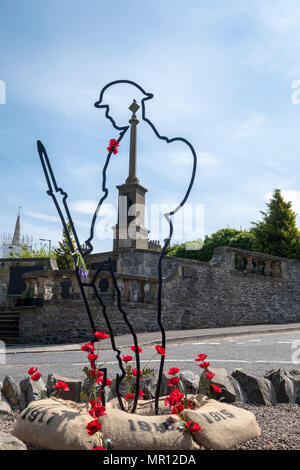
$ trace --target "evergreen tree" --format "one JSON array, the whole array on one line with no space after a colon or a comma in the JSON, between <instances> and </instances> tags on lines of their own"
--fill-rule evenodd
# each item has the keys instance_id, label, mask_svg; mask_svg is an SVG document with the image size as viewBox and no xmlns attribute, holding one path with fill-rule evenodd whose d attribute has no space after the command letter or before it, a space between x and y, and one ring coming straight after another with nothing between
<instances>
[{"instance_id":1,"label":"evergreen tree","mask_svg":"<svg viewBox=\"0 0 300 470\"><path fill-rule=\"evenodd\" d=\"M263 220L259 222L252 222L254 226L251 230L255 237L254 251L281 257L296 259L300 259L300 234L296 224L296 215L291 208L293 203L284 201L279 189L275 189L272 198L267 205L268 209L266 212L260 211L263 216Z\"/></svg>"},{"instance_id":2,"label":"evergreen tree","mask_svg":"<svg viewBox=\"0 0 300 470\"><path fill-rule=\"evenodd\" d=\"M57 262L58 269L73 269L73 259L71 249L70 250L68 239L65 230L63 229L62 237L62 241L58 243L59 247L55 249L55 255ZM71 227L69 223L67 223L67 226L69 234L71 234L71 239L74 245L74 241L72 235L72 231Z\"/></svg>"}]
</instances>

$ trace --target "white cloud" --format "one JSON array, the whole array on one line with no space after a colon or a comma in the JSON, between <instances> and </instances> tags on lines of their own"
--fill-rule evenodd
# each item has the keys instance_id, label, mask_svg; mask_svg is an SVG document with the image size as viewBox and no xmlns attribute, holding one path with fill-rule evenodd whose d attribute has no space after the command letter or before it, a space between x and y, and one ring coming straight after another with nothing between
<instances>
[{"instance_id":1,"label":"white cloud","mask_svg":"<svg viewBox=\"0 0 300 470\"><path fill-rule=\"evenodd\" d=\"M207 152L196 152L197 154L198 160L198 164L202 166L214 166L218 164L218 160L216 156L214 154Z\"/></svg>"},{"instance_id":2,"label":"white cloud","mask_svg":"<svg viewBox=\"0 0 300 470\"><path fill-rule=\"evenodd\" d=\"M261 127L262 127L266 120L266 116L263 114L255 114L246 121L240 124L235 131L234 134L237 138L242 138L240 139L251 137L257 135Z\"/></svg>"},{"instance_id":3,"label":"white cloud","mask_svg":"<svg viewBox=\"0 0 300 470\"><path fill-rule=\"evenodd\" d=\"M49 222L56 222L54 223L60 222L60 220L58 216L56 216L40 213L39 212L25 211L24 214L25 215L29 217Z\"/></svg>"},{"instance_id":4,"label":"white cloud","mask_svg":"<svg viewBox=\"0 0 300 470\"><path fill-rule=\"evenodd\" d=\"M95 210L97 206L97 201L93 200L81 200L71 203L70 208L75 211L84 214L94 214Z\"/></svg>"}]
</instances>

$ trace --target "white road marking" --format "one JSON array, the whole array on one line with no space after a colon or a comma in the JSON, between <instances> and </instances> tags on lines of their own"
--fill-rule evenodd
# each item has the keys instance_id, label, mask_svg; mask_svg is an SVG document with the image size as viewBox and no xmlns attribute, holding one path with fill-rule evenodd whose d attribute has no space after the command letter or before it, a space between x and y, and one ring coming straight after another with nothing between
<instances>
[{"instance_id":1,"label":"white road marking","mask_svg":"<svg viewBox=\"0 0 300 470\"><path fill-rule=\"evenodd\" d=\"M253 364L256 363L267 363L274 364L272 363L290 364L294 364L293 362L276 360L269 361L263 360L253 360L229 359L210 359L209 361L211 366L214 362L224 362L245 363ZM193 359L174 359L170 360L165 358L165 362L175 363L182 362L186 362L195 363L197 364L195 360ZM116 361L112 361L108 362L105 362L104 366L107 365L111 365L118 364L118 362ZM87 363L75 363L71 365L74 366L83 366L90 365ZM154 360L150 361L153 362L160 363L160 360ZM149 361L145 360L142 360L141 363L146 363Z\"/></svg>"},{"instance_id":2,"label":"white road marking","mask_svg":"<svg viewBox=\"0 0 300 470\"><path fill-rule=\"evenodd\" d=\"M249 340L249 342L260 342L262 340Z\"/></svg>"},{"instance_id":3,"label":"white road marking","mask_svg":"<svg viewBox=\"0 0 300 470\"><path fill-rule=\"evenodd\" d=\"M291 344L295 341L288 341L286 342L278 342L278 344Z\"/></svg>"}]
</instances>

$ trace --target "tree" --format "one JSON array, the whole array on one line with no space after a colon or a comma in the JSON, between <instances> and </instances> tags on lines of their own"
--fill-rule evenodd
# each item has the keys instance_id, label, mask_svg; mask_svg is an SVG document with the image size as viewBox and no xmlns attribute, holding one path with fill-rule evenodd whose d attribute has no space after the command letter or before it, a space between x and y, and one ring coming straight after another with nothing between
<instances>
[{"instance_id":1,"label":"tree","mask_svg":"<svg viewBox=\"0 0 300 470\"><path fill-rule=\"evenodd\" d=\"M292 203L284 201L280 189L275 189L272 197L267 205L268 209L266 212L260 211L263 216L263 220L259 222L251 222L254 226L251 230L255 237L254 251L260 252L276 256L294 259L300 259L300 233L296 225L296 215L292 208Z\"/></svg>"},{"instance_id":2,"label":"tree","mask_svg":"<svg viewBox=\"0 0 300 470\"><path fill-rule=\"evenodd\" d=\"M25 244L24 243L19 251L15 248L12 249L9 254L9 257L20 258L46 258L55 257L55 251L53 248L50 253L48 247L44 245L40 246L39 248L37 244L36 244L32 247L27 247L29 246Z\"/></svg>"},{"instance_id":3,"label":"tree","mask_svg":"<svg viewBox=\"0 0 300 470\"><path fill-rule=\"evenodd\" d=\"M189 250L191 243L184 243L182 244L173 246L167 253L168 256L173 256L192 259L196 259L202 261L210 261L213 255L214 248L221 246L227 246L247 250L253 252L254 236L251 232L227 228L225 229L221 229L207 237L206 235L204 242L200 243L200 239L192 243L196 243L203 248L199 249Z\"/></svg>"},{"instance_id":4,"label":"tree","mask_svg":"<svg viewBox=\"0 0 300 470\"><path fill-rule=\"evenodd\" d=\"M167 248L166 255L169 256L173 256L192 259L197 259L197 253L201 248L203 245L203 240L199 238L195 241L191 242L187 242L179 244L176 244L172 246Z\"/></svg>"},{"instance_id":5,"label":"tree","mask_svg":"<svg viewBox=\"0 0 300 470\"><path fill-rule=\"evenodd\" d=\"M59 247L54 250L55 251L55 255L57 262L58 269L72 269L74 268L73 263L73 258L71 250L69 246L68 239L65 231L63 228L62 237L62 241L58 243ZM68 232L71 234L71 239L74 245L74 241L72 235L72 231L71 227L69 223L67 223Z\"/></svg>"}]
</instances>

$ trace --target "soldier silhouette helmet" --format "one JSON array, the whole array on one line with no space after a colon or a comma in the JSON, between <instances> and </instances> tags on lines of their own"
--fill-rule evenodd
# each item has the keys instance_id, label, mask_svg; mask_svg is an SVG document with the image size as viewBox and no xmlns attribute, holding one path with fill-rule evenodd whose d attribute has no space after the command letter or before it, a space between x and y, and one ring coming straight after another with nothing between
<instances>
[{"instance_id":1,"label":"soldier silhouette helmet","mask_svg":"<svg viewBox=\"0 0 300 470\"><path fill-rule=\"evenodd\" d=\"M101 91L99 96L99 100L95 102L94 106L97 108L106 108L105 117L111 121L113 125L116 129L121 130L128 126L123 127L119 127L112 116L110 116L110 106L108 103L109 99L105 99L104 95L106 91L110 88L115 85L121 84L125 84L134 86L142 95L141 100L140 98L142 109L142 116L144 119L144 103L145 101L153 98L153 94L145 91L141 86L134 82L129 80L119 80L112 82L105 86ZM131 100L132 102L132 98L135 96L132 96Z\"/></svg>"}]
</instances>

